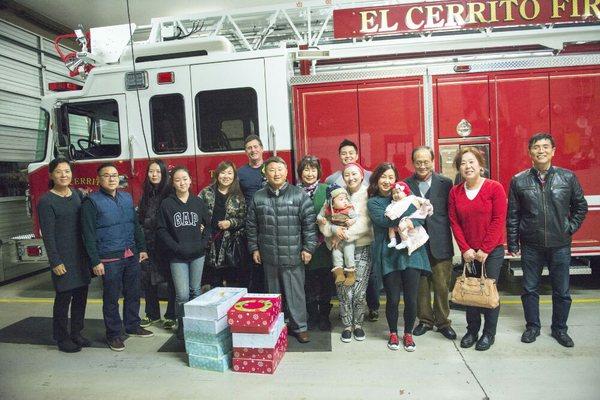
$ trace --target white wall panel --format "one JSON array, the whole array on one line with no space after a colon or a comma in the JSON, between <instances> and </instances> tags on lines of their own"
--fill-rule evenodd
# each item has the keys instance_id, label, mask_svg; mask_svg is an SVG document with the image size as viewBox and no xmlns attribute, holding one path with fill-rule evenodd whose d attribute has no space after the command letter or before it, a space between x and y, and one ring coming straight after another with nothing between
<instances>
[{"instance_id":1,"label":"white wall panel","mask_svg":"<svg viewBox=\"0 0 600 400\"><path fill-rule=\"evenodd\" d=\"M4 21L0 20L0 162L30 162L35 160L36 156L37 141L40 111L40 97L46 93L48 82L66 80L78 82L67 77L68 71L56 54L52 42Z\"/></svg>"}]
</instances>

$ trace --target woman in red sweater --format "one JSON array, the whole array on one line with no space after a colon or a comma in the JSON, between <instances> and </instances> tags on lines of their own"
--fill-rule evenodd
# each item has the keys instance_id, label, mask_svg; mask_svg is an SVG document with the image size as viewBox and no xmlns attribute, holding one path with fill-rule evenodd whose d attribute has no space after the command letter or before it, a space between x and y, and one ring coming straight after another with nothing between
<instances>
[{"instance_id":1,"label":"woman in red sweater","mask_svg":"<svg viewBox=\"0 0 600 400\"><path fill-rule=\"evenodd\" d=\"M471 275L480 276L482 263L484 263L487 276L493 279L498 280L504 256L503 244L505 235L505 224L507 212L507 196L501 184L496 181L482 177L481 172L485 167L483 158L479 150L473 147L464 147L459 150L454 161L455 166L463 178L463 182L453 187L450 192L448 212L453 233L462 254L464 262L473 264L475 270ZM466 306L467 332L461 341L461 347L468 348L476 344L476 350L487 351L494 342L500 307L493 309ZM484 317L483 335L478 339L481 322L481 313Z\"/></svg>"}]
</instances>

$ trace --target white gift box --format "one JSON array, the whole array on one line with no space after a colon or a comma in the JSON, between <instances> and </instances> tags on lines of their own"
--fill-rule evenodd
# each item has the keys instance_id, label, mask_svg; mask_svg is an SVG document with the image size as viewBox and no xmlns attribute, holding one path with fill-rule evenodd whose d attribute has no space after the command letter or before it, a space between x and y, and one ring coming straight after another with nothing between
<instances>
[{"instance_id":1,"label":"white gift box","mask_svg":"<svg viewBox=\"0 0 600 400\"><path fill-rule=\"evenodd\" d=\"M192 331L197 333L201 333L217 335L224 330L228 328L228 319L227 314L220 319L216 320L205 320L203 319L183 317L184 329L187 331Z\"/></svg>"},{"instance_id":2,"label":"white gift box","mask_svg":"<svg viewBox=\"0 0 600 400\"><path fill-rule=\"evenodd\" d=\"M184 313L186 317L211 321L217 321L227 315L227 311L243 296L247 293L247 288L217 287L184 304Z\"/></svg>"},{"instance_id":3,"label":"white gift box","mask_svg":"<svg viewBox=\"0 0 600 400\"><path fill-rule=\"evenodd\" d=\"M278 339L282 330L285 325L284 319L284 315L281 311L272 329L269 333L232 333L233 347L252 348L268 348L270 349L275 348Z\"/></svg>"}]
</instances>

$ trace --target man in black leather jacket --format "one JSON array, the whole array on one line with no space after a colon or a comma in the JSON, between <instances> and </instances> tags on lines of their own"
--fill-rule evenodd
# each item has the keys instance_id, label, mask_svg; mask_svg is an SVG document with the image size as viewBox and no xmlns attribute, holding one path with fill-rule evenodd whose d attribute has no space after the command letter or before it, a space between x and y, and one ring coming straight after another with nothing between
<instances>
[{"instance_id":1,"label":"man in black leather jacket","mask_svg":"<svg viewBox=\"0 0 600 400\"><path fill-rule=\"evenodd\" d=\"M539 315L539 283L543 265L547 266L550 273L553 309L551 330L554 338L564 347L574 347L573 341L567 333L567 321L571 303L569 288L569 270L571 258L571 237L580 227L587 212L587 203L578 179L572 171L554 166L550 164L556 149L554 140L550 134L539 133L530 138L528 146L533 167L519 173L512 178L510 186L507 224L508 250L514 257L520 253L523 271L523 293L521 297L526 321L526 329L521 338L524 343L534 342L539 335L541 326Z\"/></svg>"},{"instance_id":2,"label":"man in black leather jacket","mask_svg":"<svg viewBox=\"0 0 600 400\"><path fill-rule=\"evenodd\" d=\"M256 192L249 205L246 225L249 249L256 264L263 264L267 289L271 293L284 293L288 312L294 333L299 342L304 343L309 341L307 330L307 315L304 286L305 282L305 265L309 262L316 247L316 217L312 201L305 191L287 182L287 166L284 160L279 157L271 157L265 164L266 186Z\"/></svg>"}]
</instances>

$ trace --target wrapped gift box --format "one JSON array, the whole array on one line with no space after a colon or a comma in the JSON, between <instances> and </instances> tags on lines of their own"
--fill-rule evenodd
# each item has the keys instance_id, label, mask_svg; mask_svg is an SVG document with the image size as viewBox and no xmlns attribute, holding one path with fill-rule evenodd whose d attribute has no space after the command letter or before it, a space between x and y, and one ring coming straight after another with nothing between
<instances>
[{"instance_id":1,"label":"wrapped gift box","mask_svg":"<svg viewBox=\"0 0 600 400\"><path fill-rule=\"evenodd\" d=\"M206 357L217 358L223 357L225 355L231 353L232 349L232 344L231 337L229 336L223 343L215 344L209 344L187 340L186 339L185 344L186 352L190 355Z\"/></svg>"},{"instance_id":2,"label":"wrapped gift box","mask_svg":"<svg viewBox=\"0 0 600 400\"><path fill-rule=\"evenodd\" d=\"M199 332L193 330L193 324L187 324L186 321L187 318L184 318L183 324L184 328L184 334L185 340L190 341L206 344L219 345L224 346L227 342L231 340L231 334L228 328L217 334Z\"/></svg>"},{"instance_id":3,"label":"wrapped gift box","mask_svg":"<svg viewBox=\"0 0 600 400\"><path fill-rule=\"evenodd\" d=\"M285 325L283 313L279 313L279 317L277 319L270 332L266 333L232 333L233 346L237 348L274 348L281 333Z\"/></svg>"},{"instance_id":4,"label":"wrapped gift box","mask_svg":"<svg viewBox=\"0 0 600 400\"><path fill-rule=\"evenodd\" d=\"M233 365L233 370L237 372L245 372L261 374L273 374L287 350L287 329L284 327L274 349L241 349L241 350L234 348L234 357L232 361ZM249 358L242 358L237 356L240 355L249 356ZM266 357L265 359L252 357L262 357ZM272 358L268 358L270 354Z\"/></svg>"},{"instance_id":5,"label":"wrapped gift box","mask_svg":"<svg viewBox=\"0 0 600 400\"><path fill-rule=\"evenodd\" d=\"M248 294L240 299L232 306L228 312L228 322L232 333L267 333L271 332L273 324L281 311L281 294Z\"/></svg>"},{"instance_id":6,"label":"wrapped gift box","mask_svg":"<svg viewBox=\"0 0 600 400\"><path fill-rule=\"evenodd\" d=\"M207 320L190 317L183 317L184 325L184 330L194 331L194 332L210 334L215 335L220 333L224 330L228 328L228 319L227 314L218 320Z\"/></svg>"},{"instance_id":7,"label":"wrapped gift box","mask_svg":"<svg viewBox=\"0 0 600 400\"><path fill-rule=\"evenodd\" d=\"M206 370L214 371L223 372L231 368L231 353L227 354L217 358L207 357L192 355L188 355L189 359L189 366L195 368Z\"/></svg>"},{"instance_id":8,"label":"wrapped gift box","mask_svg":"<svg viewBox=\"0 0 600 400\"><path fill-rule=\"evenodd\" d=\"M235 347L233 349L233 355L234 359L238 358L243 359L251 359L256 360L271 361L281 356L281 353L286 351L288 343L287 340L287 328L285 325L281 332L274 348L257 348Z\"/></svg>"},{"instance_id":9,"label":"wrapped gift box","mask_svg":"<svg viewBox=\"0 0 600 400\"><path fill-rule=\"evenodd\" d=\"M227 315L227 311L243 296L247 293L247 289L243 288L235 288L217 287L184 304L184 313L186 317L211 321L217 321Z\"/></svg>"}]
</instances>

